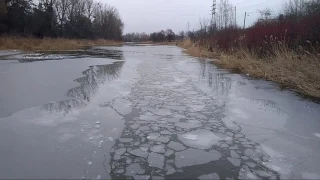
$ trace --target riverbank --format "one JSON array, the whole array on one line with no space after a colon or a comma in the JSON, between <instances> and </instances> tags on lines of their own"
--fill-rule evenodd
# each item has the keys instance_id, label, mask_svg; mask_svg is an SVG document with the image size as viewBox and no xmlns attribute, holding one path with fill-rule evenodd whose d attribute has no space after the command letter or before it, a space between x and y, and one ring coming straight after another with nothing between
<instances>
[{"instance_id":1,"label":"riverbank","mask_svg":"<svg viewBox=\"0 0 320 180\"><path fill-rule=\"evenodd\" d=\"M111 40L99 39L95 40L77 39L70 39L58 38L56 39L50 38L39 39L33 38L11 37L0 37L0 50L20 50L29 51L50 50L73 50L85 47L92 46L113 46L125 44L123 42Z\"/></svg>"},{"instance_id":2,"label":"riverbank","mask_svg":"<svg viewBox=\"0 0 320 180\"><path fill-rule=\"evenodd\" d=\"M193 56L204 58L210 58L214 59L214 63L219 66L230 70L234 72L248 75L257 78L261 78L278 83L283 88L291 89L304 96L317 99L320 99L320 55L316 53L311 53L307 52L306 54L298 55L285 46L279 46L274 49L274 56L270 57L264 57L262 58L246 49L241 49L226 53L216 51L210 52L208 47L199 45L188 40L186 40L182 43L178 45L186 50L185 52Z\"/></svg>"}]
</instances>

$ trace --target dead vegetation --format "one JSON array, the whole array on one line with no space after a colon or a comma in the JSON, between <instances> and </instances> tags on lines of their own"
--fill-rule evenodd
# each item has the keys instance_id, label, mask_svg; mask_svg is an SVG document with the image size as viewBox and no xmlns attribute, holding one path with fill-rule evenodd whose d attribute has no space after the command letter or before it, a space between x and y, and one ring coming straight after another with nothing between
<instances>
[{"instance_id":1,"label":"dead vegetation","mask_svg":"<svg viewBox=\"0 0 320 180\"><path fill-rule=\"evenodd\" d=\"M207 49L209 49L208 47L204 45L200 45L199 43L191 43L193 42L189 39L187 39L178 45L181 47L185 49L184 52L193 56L205 58L216 58L218 56L217 52L212 52Z\"/></svg>"},{"instance_id":2,"label":"dead vegetation","mask_svg":"<svg viewBox=\"0 0 320 180\"><path fill-rule=\"evenodd\" d=\"M311 97L320 98L320 47L308 47L309 51L300 46L298 52L291 49L285 44L279 42L270 46L268 55L261 55L260 51L256 50L250 50L247 48L243 47L233 51L216 53L210 52L206 46L201 46L197 44L193 44L190 40L186 40L181 45L181 47L186 48L185 52L194 56L208 58L215 58L215 63L219 66L231 70L235 72L247 74L253 77L262 78L278 83L283 87L293 89L302 94Z\"/></svg>"},{"instance_id":3,"label":"dead vegetation","mask_svg":"<svg viewBox=\"0 0 320 180\"><path fill-rule=\"evenodd\" d=\"M60 38L56 39L50 38L39 39L35 38L10 37L8 37L2 36L1 38L0 36L0 50L6 50L17 49L27 51L48 50L73 50L81 48L90 46L115 45L121 45L124 43L117 41L100 39L96 40L92 40L72 39L66 39Z\"/></svg>"}]
</instances>

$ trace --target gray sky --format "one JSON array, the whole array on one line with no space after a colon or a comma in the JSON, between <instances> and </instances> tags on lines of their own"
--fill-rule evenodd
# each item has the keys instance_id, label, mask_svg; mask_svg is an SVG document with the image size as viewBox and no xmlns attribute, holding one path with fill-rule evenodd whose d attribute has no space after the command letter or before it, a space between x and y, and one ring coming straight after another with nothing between
<instances>
[{"instance_id":1,"label":"gray sky","mask_svg":"<svg viewBox=\"0 0 320 180\"><path fill-rule=\"evenodd\" d=\"M190 30L199 28L199 19L202 18L210 19L210 11L212 3L212 0L100 0L100 1L116 7L118 10L125 24L124 33L135 32L144 32L149 33L170 28L175 32L183 30L186 31L188 22L190 22ZM233 5L237 6L237 24L243 26L244 15L245 11L249 12L249 17L247 17L247 24L249 25L253 23L259 16L258 10L269 8L275 13L279 12L279 11L286 0L229 0ZM218 3L221 0L217 0Z\"/></svg>"}]
</instances>

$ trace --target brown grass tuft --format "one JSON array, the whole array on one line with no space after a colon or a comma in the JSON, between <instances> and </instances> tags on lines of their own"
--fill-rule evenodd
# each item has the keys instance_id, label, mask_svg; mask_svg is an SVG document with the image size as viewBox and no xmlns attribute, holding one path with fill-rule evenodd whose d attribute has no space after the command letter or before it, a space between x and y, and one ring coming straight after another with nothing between
<instances>
[{"instance_id":1,"label":"brown grass tuft","mask_svg":"<svg viewBox=\"0 0 320 180\"><path fill-rule=\"evenodd\" d=\"M0 50L18 49L21 50L27 51L48 50L72 50L81 48L89 46L106 45L120 45L123 43L121 42L116 42L118 41L100 39L96 40L86 40L68 39L64 39L60 38L56 39L49 38L41 39L31 38L13 37L9 37L4 36L0 37Z\"/></svg>"}]
</instances>

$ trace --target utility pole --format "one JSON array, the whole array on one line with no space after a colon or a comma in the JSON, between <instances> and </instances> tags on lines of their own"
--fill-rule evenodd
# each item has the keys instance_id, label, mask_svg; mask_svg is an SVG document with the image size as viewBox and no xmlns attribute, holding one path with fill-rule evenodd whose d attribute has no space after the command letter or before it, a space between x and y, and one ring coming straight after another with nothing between
<instances>
[{"instance_id":1,"label":"utility pole","mask_svg":"<svg viewBox=\"0 0 320 180\"><path fill-rule=\"evenodd\" d=\"M210 15L212 15L211 22L211 32L215 31L213 30L216 29L216 0L213 0L212 8L211 12L212 10L212 14Z\"/></svg>"},{"instance_id":2,"label":"utility pole","mask_svg":"<svg viewBox=\"0 0 320 180\"><path fill-rule=\"evenodd\" d=\"M236 5L235 8L235 27L237 27L237 14Z\"/></svg>"},{"instance_id":3,"label":"utility pole","mask_svg":"<svg viewBox=\"0 0 320 180\"><path fill-rule=\"evenodd\" d=\"M189 31L190 33L190 22L188 22L187 25L187 31L185 36L187 37L185 38L190 38L189 35L190 35Z\"/></svg>"},{"instance_id":4,"label":"utility pole","mask_svg":"<svg viewBox=\"0 0 320 180\"><path fill-rule=\"evenodd\" d=\"M246 17L250 15L246 13L248 12L245 12L244 21L244 25L243 29L245 29L246 21Z\"/></svg>"}]
</instances>

